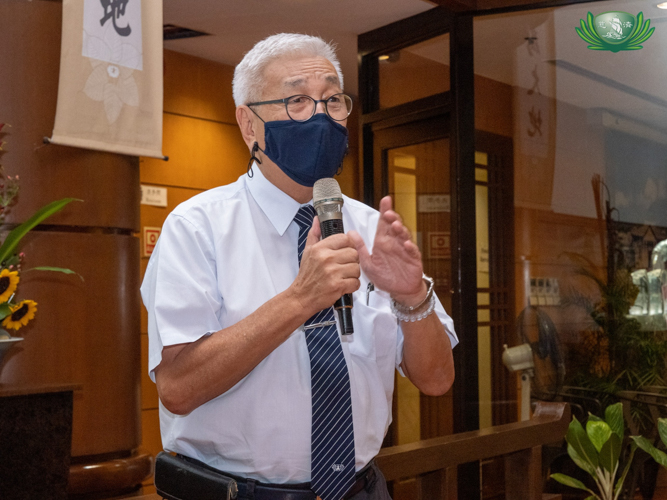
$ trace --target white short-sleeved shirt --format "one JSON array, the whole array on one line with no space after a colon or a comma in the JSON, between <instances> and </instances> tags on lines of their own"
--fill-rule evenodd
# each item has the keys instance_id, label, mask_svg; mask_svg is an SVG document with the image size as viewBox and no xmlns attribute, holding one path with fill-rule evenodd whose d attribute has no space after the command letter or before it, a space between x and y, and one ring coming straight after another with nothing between
<instances>
[{"instance_id":1,"label":"white short-sleeved shirt","mask_svg":"<svg viewBox=\"0 0 667 500\"><path fill-rule=\"evenodd\" d=\"M149 355L149 374L154 381L154 369L159 365L163 346L193 342L204 336L235 324L292 284L298 272L297 248L298 226L292 221L301 205L272 184L255 167L253 179L243 175L235 183L207 191L178 206L168 217L147 268L141 291L148 313ZM163 448L198 459L220 470L270 483L310 482L311 397L310 362L303 329L299 328L244 378L228 391L183 416L172 414L160 404L160 423ZM395 369L402 360L403 334L390 310L388 294L380 290L372 292L366 304L367 277L362 274L360 289L354 293L353 321L355 333L341 338L350 375L357 470L367 464L378 452L390 422ZM345 230L357 230L371 250L379 213L357 201L345 197L343 211ZM457 342L452 322L438 301L435 311L445 326L453 347Z\"/></svg>"}]
</instances>

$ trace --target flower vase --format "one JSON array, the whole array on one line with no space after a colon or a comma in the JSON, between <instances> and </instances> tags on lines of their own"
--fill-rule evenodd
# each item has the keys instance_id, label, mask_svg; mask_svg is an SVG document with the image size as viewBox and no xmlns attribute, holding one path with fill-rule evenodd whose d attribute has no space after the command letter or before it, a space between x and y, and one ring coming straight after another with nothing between
<instances>
[{"instance_id":1,"label":"flower vase","mask_svg":"<svg viewBox=\"0 0 667 500\"><path fill-rule=\"evenodd\" d=\"M0 367L1 367L3 359L5 355L14 345L23 340L23 338L17 337L7 337L3 338L0 338Z\"/></svg>"}]
</instances>

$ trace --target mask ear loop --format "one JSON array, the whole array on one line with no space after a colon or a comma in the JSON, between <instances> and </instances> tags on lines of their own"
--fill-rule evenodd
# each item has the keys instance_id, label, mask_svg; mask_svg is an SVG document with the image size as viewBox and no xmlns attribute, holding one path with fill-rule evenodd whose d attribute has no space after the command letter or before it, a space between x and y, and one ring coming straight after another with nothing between
<instances>
[{"instance_id":1,"label":"mask ear loop","mask_svg":"<svg viewBox=\"0 0 667 500\"><path fill-rule=\"evenodd\" d=\"M343 170L344 162L345 157L349 154L349 143L350 142L346 143L346 149L343 158L339 167L335 175L340 176Z\"/></svg>"},{"instance_id":2,"label":"mask ear loop","mask_svg":"<svg viewBox=\"0 0 667 500\"><path fill-rule=\"evenodd\" d=\"M259 143L255 142L251 151L251 156L248 162L247 169L247 174L249 178L252 178L254 174L252 168L253 161L256 161L258 164L262 164L261 160L255 156L256 152L260 149L258 144Z\"/></svg>"}]
</instances>

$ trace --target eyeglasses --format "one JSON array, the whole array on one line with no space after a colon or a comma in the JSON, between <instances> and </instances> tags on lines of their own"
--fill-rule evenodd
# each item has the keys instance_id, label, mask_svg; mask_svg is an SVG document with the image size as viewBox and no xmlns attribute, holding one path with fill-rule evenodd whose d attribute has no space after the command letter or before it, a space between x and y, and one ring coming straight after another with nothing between
<instances>
[{"instance_id":1,"label":"eyeglasses","mask_svg":"<svg viewBox=\"0 0 667 500\"><path fill-rule=\"evenodd\" d=\"M259 102L247 103L249 107L268 104L284 104L288 115L293 121L302 122L307 121L315 115L317 104L321 102L324 103L326 113L334 120L339 121L345 120L350 114L352 110L352 99L349 95L342 93L332 95L328 99L318 100L306 95L296 95L286 98Z\"/></svg>"}]
</instances>

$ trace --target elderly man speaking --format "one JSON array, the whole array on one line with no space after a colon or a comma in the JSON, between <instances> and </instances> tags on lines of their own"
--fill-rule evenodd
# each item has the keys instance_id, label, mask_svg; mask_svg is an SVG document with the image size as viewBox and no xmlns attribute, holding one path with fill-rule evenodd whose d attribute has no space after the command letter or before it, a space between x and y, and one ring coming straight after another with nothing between
<instances>
[{"instance_id":1,"label":"elderly man speaking","mask_svg":"<svg viewBox=\"0 0 667 500\"><path fill-rule=\"evenodd\" d=\"M343 76L333 47L317 37L295 34L276 34L256 44L236 67L233 84L237 120L251 157L247 172L232 184L209 190L181 204L169 215L148 266L141 292L149 314L149 371L159 390L161 432L164 449L237 483L239 498L307 500L388 499L386 484L374 462L390 422L396 368L427 395L442 395L452 386L454 375L452 348L457 341L452 322L433 292L433 281L424 275L420 253L387 196L381 202L379 212L345 196L342 211L346 232L323 238L312 204L314 182L335 176L347 151L347 122L353 100L343 92ZM353 335L341 335L331 305L344 294L353 294Z\"/></svg>"}]
</instances>

